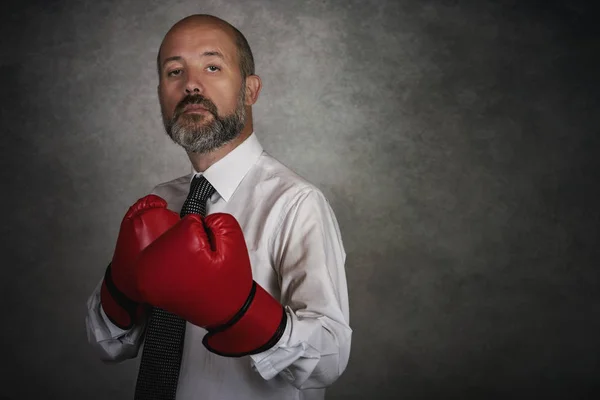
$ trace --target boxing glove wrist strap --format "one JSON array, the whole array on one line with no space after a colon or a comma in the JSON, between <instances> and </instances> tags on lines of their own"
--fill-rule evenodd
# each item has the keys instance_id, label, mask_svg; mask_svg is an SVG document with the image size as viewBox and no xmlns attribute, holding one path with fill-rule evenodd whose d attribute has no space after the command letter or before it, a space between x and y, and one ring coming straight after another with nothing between
<instances>
[{"instance_id":1,"label":"boxing glove wrist strap","mask_svg":"<svg viewBox=\"0 0 600 400\"><path fill-rule=\"evenodd\" d=\"M106 270L101 290L102 306L107 316L111 322L120 328L126 330L131 328L139 312L140 303L133 301L117 288L112 278L111 271L111 267L112 263L110 263Z\"/></svg>"},{"instance_id":2,"label":"boxing glove wrist strap","mask_svg":"<svg viewBox=\"0 0 600 400\"><path fill-rule=\"evenodd\" d=\"M224 331L230 327L234 325L242 318L249 308L253 301L255 297L257 284L254 280L249 294L244 304L236 314L227 322L221 325L206 328L209 333L216 333Z\"/></svg>"},{"instance_id":3,"label":"boxing glove wrist strap","mask_svg":"<svg viewBox=\"0 0 600 400\"><path fill-rule=\"evenodd\" d=\"M282 305L278 302L259 285L254 281L251 291L242 309L227 323L210 329L203 339L204 346L210 351L221 356L232 357L238 357L260 353L273 347L281 339L287 324L287 315Z\"/></svg>"}]
</instances>

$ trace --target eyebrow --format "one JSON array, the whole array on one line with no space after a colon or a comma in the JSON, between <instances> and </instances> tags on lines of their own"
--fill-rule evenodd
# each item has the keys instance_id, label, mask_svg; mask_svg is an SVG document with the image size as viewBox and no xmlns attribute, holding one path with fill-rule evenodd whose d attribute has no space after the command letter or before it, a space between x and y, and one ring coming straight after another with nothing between
<instances>
[{"instance_id":1,"label":"eyebrow","mask_svg":"<svg viewBox=\"0 0 600 400\"><path fill-rule=\"evenodd\" d=\"M224 57L220 52L216 51L207 51L203 53L202 52L201 57L215 56L225 61ZM183 57L179 56L172 56L167 58L163 61L162 66L164 67L165 64L171 61L179 61L183 59Z\"/></svg>"}]
</instances>

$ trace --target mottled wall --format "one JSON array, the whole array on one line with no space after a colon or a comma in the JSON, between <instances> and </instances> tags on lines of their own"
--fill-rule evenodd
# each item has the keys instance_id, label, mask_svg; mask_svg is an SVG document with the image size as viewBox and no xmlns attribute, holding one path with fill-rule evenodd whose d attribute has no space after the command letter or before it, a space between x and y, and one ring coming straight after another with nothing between
<instances>
[{"instance_id":1,"label":"mottled wall","mask_svg":"<svg viewBox=\"0 0 600 400\"><path fill-rule=\"evenodd\" d=\"M329 391L328 399L415 398L514 398L522 394L580 399L599 391L600 283L598 279L599 175L599 37L592 12L579 1L334 1L39 1L2 5L1 101L2 263L1 273L3 354L0 399L129 399L134 385L136 361L114 366L101 364L88 346L84 327L85 303L111 256L121 218L128 206L158 183L189 172L187 157L163 133L156 93L155 55L163 34L178 19L195 12L212 13L232 22L248 36L265 87L255 108L256 132L267 150L325 191L338 217L347 249L353 347L348 370Z\"/></svg>"}]
</instances>

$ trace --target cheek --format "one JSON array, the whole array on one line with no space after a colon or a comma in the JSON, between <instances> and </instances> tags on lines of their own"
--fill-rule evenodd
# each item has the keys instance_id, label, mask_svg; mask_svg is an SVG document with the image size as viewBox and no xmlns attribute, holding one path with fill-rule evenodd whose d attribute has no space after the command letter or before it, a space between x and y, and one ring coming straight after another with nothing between
<instances>
[{"instance_id":1,"label":"cheek","mask_svg":"<svg viewBox=\"0 0 600 400\"><path fill-rule=\"evenodd\" d=\"M239 89L229 85L222 88L218 91L218 95L214 96L213 100L220 110L225 114L229 114L235 111L238 105Z\"/></svg>"},{"instance_id":2,"label":"cheek","mask_svg":"<svg viewBox=\"0 0 600 400\"><path fill-rule=\"evenodd\" d=\"M170 91L166 88L161 87L159 90L159 101L162 111L166 114L170 116L173 114L175 108L179 101L174 94L173 91Z\"/></svg>"}]
</instances>

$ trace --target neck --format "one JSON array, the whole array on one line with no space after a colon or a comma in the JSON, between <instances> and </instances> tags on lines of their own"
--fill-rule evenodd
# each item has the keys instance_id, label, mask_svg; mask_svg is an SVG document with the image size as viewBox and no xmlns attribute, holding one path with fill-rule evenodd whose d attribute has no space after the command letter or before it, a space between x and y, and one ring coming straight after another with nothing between
<instances>
[{"instance_id":1,"label":"neck","mask_svg":"<svg viewBox=\"0 0 600 400\"><path fill-rule=\"evenodd\" d=\"M253 128L252 119L248 118L244 127L239 135L231 141L212 151L207 153L193 153L189 152L187 153L190 160L195 171L199 172L203 172L215 163L221 159L238 146L252 134Z\"/></svg>"}]
</instances>

